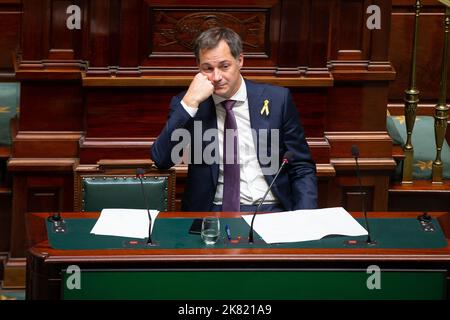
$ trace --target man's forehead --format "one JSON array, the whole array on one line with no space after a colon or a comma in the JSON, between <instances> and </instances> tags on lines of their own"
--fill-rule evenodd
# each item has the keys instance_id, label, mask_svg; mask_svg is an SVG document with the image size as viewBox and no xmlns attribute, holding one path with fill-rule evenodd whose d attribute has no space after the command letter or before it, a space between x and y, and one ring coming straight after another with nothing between
<instances>
[{"instance_id":1,"label":"man's forehead","mask_svg":"<svg viewBox=\"0 0 450 320\"><path fill-rule=\"evenodd\" d=\"M227 63L231 63L231 61L227 59L223 59L225 60L209 60L203 61L202 60L201 65L207 65L218 64L218 65Z\"/></svg>"}]
</instances>

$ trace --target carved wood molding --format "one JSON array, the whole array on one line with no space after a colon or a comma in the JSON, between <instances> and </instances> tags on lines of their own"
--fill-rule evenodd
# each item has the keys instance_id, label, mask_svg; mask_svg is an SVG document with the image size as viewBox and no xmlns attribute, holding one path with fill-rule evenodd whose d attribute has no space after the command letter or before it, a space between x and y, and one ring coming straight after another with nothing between
<instances>
[{"instance_id":1,"label":"carved wood molding","mask_svg":"<svg viewBox=\"0 0 450 320\"><path fill-rule=\"evenodd\" d=\"M72 158L78 156L78 146L80 138L83 136L83 132L73 131L55 131L51 132L47 131L20 131L13 137L14 145L12 156L16 158L32 158L36 157L49 158L54 158L58 157L65 158Z\"/></svg>"},{"instance_id":2,"label":"carved wood molding","mask_svg":"<svg viewBox=\"0 0 450 320\"><path fill-rule=\"evenodd\" d=\"M335 81L391 81L395 80L396 73L393 69L389 71L379 71L357 70L343 70L333 71L332 74Z\"/></svg>"},{"instance_id":3,"label":"carved wood molding","mask_svg":"<svg viewBox=\"0 0 450 320\"><path fill-rule=\"evenodd\" d=\"M61 56L60 59L30 60L22 60L21 54L19 54L13 58L14 67L17 79L27 79L34 76L38 79L45 79L49 77L62 78L66 77L69 78L81 78L81 74L80 71L86 70L89 64L89 61L82 60L64 59L64 56Z\"/></svg>"},{"instance_id":4,"label":"carved wood molding","mask_svg":"<svg viewBox=\"0 0 450 320\"><path fill-rule=\"evenodd\" d=\"M63 172L72 171L75 164L79 162L77 158L19 158L11 158L8 162L8 170L16 172L20 171L24 171L31 172L29 171L50 172L56 172L54 171Z\"/></svg>"},{"instance_id":5,"label":"carved wood molding","mask_svg":"<svg viewBox=\"0 0 450 320\"><path fill-rule=\"evenodd\" d=\"M392 158L360 158L358 161L361 170L390 170L388 171L394 170L396 166L396 161ZM355 158L332 158L330 161L332 166L338 171L351 170L355 170Z\"/></svg>"},{"instance_id":6,"label":"carved wood molding","mask_svg":"<svg viewBox=\"0 0 450 320\"><path fill-rule=\"evenodd\" d=\"M15 137L15 139L26 140L46 140L57 141L61 140L66 141L71 141L73 140L78 141L82 136L84 132L76 131L58 131L54 132L46 131L19 131Z\"/></svg>"},{"instance_id":7,"label":"carved wood molding","mask_svg":"<svg viewBox=\"0 0 450 320\"><path fill-rule=\"evenodd\" d=\"M317 176L320 178L326 177L330 178L336 176L336 171L334 167L331 163L323 163L319 164L316 164ZM187 177L188 168L188 164L181 164L179 165L173 166L177 173L177 178L183 178Z\"/></svg>"},{"instance_id":8,"label":"carved wood molding","mask_svg":"<svg viewBox=\"0 0 450 320\"><path fill-rule=\"evenodd\" d=\"M442 183L444 184L434 184L429 180L414 180L414 184L402 184L400 183L391 185L389 191L391 193L424 193L422 192L430 193L437 192L446 193L450 195L450 181L447 180Z\"/></svg>"},{"instance_id":9,"label":"carved wood molding","mask_svg":"<svg viewBox=\"0 0 450 320\"><path fill-rule=\"evenodd\" d=\"M336 81L391 81L395 80L396 75L396 71L389 61L363 61L359 60L351 61L341 61L329 60L328 65L329 69Z\"/></svg>"},{"instance_id":10,"label":"carved wood molding","mask_svg":"<svg viewBox=\"0 0 450 320\"><path fill-rule=\"evenodd\" d=\"M360 151L360 158L387 158L392 159L392 140L386 131L381 131L367 132L361 131L359 132L325 132L324 135L331 145L331 158L351 158L352 154L351 150L353 145L359 146Z\"/></svg>"},{"instance_id":11,"label":"carved wood molding","mask_svg":"<svg viewBox=\"0 0 450 320\"><path fill-rule=\"evenodd\" d=\"M97 162L99 168L103 169L114 168L148 168L152 168L154 164L154 162L150 159L102 159Z\"/></svg>"},{"instance_id":12,"label":"carved wood molding","mask_svg":"<svg viewBox=\"0 0 450 320\"><path fill-rule=\"evenodd\" d=\"M333 165L331 164L316 164L316 170L318 179L319 178L328 177L332 177L336 176L336 171Z\"/></svg>"},{"instance_id":13,"label":"carved wood molding","mask_svg":"<svg viewBox=\"0 0 450 320\"><path fill-rule=\"evenodd\" d=\"M153 50L150 54L150 56L159 52L185 52L191 56L195 40L200 33L210 28L218 26L226 26L234 30L241 35L243 47L245 51L255 52L260 55L267 51L265 34L267 25L266 21L267 9L261 8L255 9L251 11L234 9L231 11L223 12L206 10L204 11L198 7L193 14L188 10L169 10L165 8L158 9L150 7L155 22L152 46Z\"/></svg>"},{"instance_id":14,"label":"carved wood molding","mask_svg":"<svg viewBox=\"0 0 450 320\"><path fill-rule=\"evenodd\" d=\"M150 76L146 77L83 77L83 87L153 87L180 87L188 86L192 80L193 76ZM244 74L245 78L257 82L269 83L275 85L290 87L333 87L333 78L330 76L329 78L313 77L303 77L299 78L289 77L257 76L247 76Z\"/></svg>"}]
</instances>

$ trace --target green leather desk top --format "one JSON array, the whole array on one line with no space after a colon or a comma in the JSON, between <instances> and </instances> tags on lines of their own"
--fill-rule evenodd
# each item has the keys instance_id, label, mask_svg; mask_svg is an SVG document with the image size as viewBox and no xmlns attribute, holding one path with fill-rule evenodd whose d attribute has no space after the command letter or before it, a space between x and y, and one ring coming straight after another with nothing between
<instances>
[{"instance_id":1,"label":"green leather desk top","mask_svg":"<svg viewBox=\"0 0 450 320\"><path fill-rule=\"evenodd\" d=\"M46 221L48 236L51 247L55 249L72 250L107 249L119 249L130 248L155 250L160 249L225 248L344 248L349 246L343 242L347 240L365 240L366 236L355 237L335 236L329 236L317 241L300 242L269 245L260 240L251 245L247 244L247 239L249 227L242 218L221 218L221 238L218 243L212 246L205 245L200 236L187 233L194 218L157 218L153 229L152 238L159 246L149 247L145 245L145 240L89 234L97 219L65 219L67 228L65 233L54 233L51 222ZM378 241L374 247L364 245L365 248L407 248L411 249L430 248L443 248L447 246L447 241L437 221L433 219L434 232L425 232L417 219L409 218L373 218L369 220L372 239ZM242 239L237 243L232 243L226 239L225 224L230 226L232 238L236 239L239 234ZM138 240L137 244L130 245L130 240ZM364 219L357 219L364 226ZM260 238L255 231L255 240ZM354 248L359 246L350 246Z\"/></svg>"}]
</instances>

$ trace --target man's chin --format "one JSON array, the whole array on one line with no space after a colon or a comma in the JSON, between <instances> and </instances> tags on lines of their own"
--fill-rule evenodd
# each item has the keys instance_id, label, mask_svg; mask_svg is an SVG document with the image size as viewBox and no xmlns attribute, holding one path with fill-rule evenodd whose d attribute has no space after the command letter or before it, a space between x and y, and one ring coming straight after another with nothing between
<instances>
[{"instance_id":1,"label":"man's chin","mask_svg":"<svg viewBox=\"0 0 450 320\"><path fill-rule=\"evenodd\" d=\"M227 98L226 99L230 98L228 93L226 89L224 88L219 88L214 90L214 94L223 98Z\"/></svg>"}]
</instances>

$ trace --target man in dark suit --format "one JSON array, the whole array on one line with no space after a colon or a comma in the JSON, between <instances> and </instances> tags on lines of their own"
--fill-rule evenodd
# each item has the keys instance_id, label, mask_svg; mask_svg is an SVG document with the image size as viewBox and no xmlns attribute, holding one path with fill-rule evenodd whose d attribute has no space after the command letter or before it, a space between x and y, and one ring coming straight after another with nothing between
<instances>
[{"instance_id":1,"label":"man in dark suit","mask_svg":"<svg viewBox=\"0 0 450 320\"><path fill-rule=\"evenodd\" d=\"M259 211L279 211L317 208L317 190L316 167L311 157L297 111L288 89L265 84L259 84L243 79L240 72L244 61L241 39L235 32L227 28L217 27L204 32L196 39L194 51L200 71L194 78L187 91L175 96L171 101L169 118L166 125L152 147L150 155L158 168L169 168L180 161L181 147L189 145L190 155L187 183L182 202L182 210L187 211L253 211L262 199L277 171L285 154L289 151L291 158L288 165L283 168ZM179 141L180 136L185 138L184 144Z\"/></svg>"}]
</instances>

